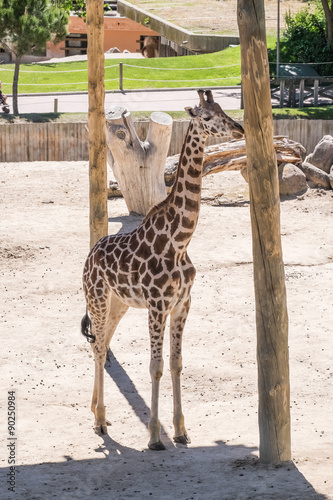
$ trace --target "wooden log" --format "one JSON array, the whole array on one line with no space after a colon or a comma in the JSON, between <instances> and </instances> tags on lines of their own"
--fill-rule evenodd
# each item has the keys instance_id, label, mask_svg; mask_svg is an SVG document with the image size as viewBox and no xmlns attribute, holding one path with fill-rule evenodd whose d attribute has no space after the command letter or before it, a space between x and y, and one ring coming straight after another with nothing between
<instances>
[{"instance_id":1,"label":"wooden log","mask_svg":"<svg viewBox=\"0 0 333 500\"><path fill-rule=\"evenodd\" d=\"M203 176L225 171L240 170L246 169L247 166L246 147L245 139L241 139L223 143L205 148L205 152L203 168ZM297 164L301 162L305 152L305 148L300 144L285 137L277 136L274 139L274 146L276 153L278 163L292 163ZM165 168L165 180L167 185L171 185L174 181L180 154L168 157Z\"/></svg>"},{"instance_id":2,"label":"wooden log","mask_svg":"<svg viewBox=\"0 0 333 500\"><path fill-rule=\"evenodd\" d=\"M205 149L205 154L203 168L203 176L225 171L240 171L246 181L248 183L246 149L245 140L241 139L210 146ZM274 145L278 164L287 163L292 163L298 165L302 162L306 152L304 147L297 142L293 141L286 137L276 136L274 139ZM167 158L165 166L164 177L165 183L168 189L174 182L180 154L176 154ZM122 196L122 192L117 182L111 182L108 191L109 198ZM107 154L111 156L108 160L111 166L113 160L109 149Z\"/></svg>"},{"instance_id":3,"label":"wooden log","mask_svg":"<svg viewBox=\"0 0 333 500\"><path fill-rule=\"evenodd\" d=\"M108 234L107 189L106 148L105 123L104 102L105 95L104 78L104 7L103 0L87 0L86 7L87 36L88 44L87 52L88 58L88 88L89 104L88 117L89 139L89 168L90 202L90 245L92 248L100 238Z\"/></svg>"},{"instance_id":4,"label":"wooden log","mask_svg":"<svg viewBox=\"0 0 333 500\"><path fill-rule=\"evenodd\" d=\"M273 142L273 123L271 105L269 69L266 42L264 0L238 0L237 11L241 50L241 70L244 93L244 124L247 154L253 251L256 313L259 403L259 429L260 437L259 452L260 460L264 463L277 463L291 460L290 423L290 400L287 305L281 243L279 186L276 157Z\"/></svg>"},{"instance_id":5,"label":"wooden log","mask_svg":"<svg viewBox=\"0 0 333 500\"><path fill-rule=\"evenodd\" d=\"M114 106L108 110L106 120L107 128L108 160L126 202L129 212L145 215L153 205L163 200L167 194L164 179L164 168L170 144L172 128L172 118L166 113L155 112L151 114L149 127L146 139L143 143L138 137L130 113L126 108L119 106Z\"/></svg>"}]
</instances>

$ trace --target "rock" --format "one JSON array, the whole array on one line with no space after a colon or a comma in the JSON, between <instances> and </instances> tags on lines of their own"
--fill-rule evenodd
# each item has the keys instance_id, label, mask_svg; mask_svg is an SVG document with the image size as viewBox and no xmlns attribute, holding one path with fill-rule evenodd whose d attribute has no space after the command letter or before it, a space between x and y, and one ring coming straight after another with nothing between
<instances>
[{"instance_id":1,"label":"rock","mask_svg":"<svg viewBox=\"0 0 333 500\"><path fill-rule=\"evenodd\" d=\"M116 47L112 47L114 48L111 48L105 52L106 54L111 53L120 53L120 50Z\"/></svg>"},{"instance_id":2,"label":"rock","mask_svg":"<svg viewBox=\"0 0 333 500\"><path fill-rule=\"evenodd\" d=\"M329 174L331 167L333 164L333 137L330 135L325 135L317 145L312 153L306 157L305 162L310 164Z\"/></svg>"},{"instance_id":3,"label":"rock","mask_svg":"<svg viewBox=\"0 0 333 500\"><path fill-rule=\"evenodd\" d=\"M333 164L330 170L329 179L332 190L333 188Z\"/></svg>"},{"instance_id":4,"label":"rock","mask_svg":"<svg viewBox=\"0 0 333 500\"><path fill-rule=\"evenodd\" d=\"M306 174L306 179L310 181L316 185L322 187L326 189L330 189L331 187L330 180L330 176L322 170L307 162L303 162L303 163L301 167L302 171Z\"/></svg>"},{"instance_id":5,"label":"rock","mask_svg":"<svg viewBox=\"0 0 333 500\"><path fill-rule=\"evenodd\" d=\"M279 181L279 185L280 195L291 195L300 193L306 191L307 187L306 176L301 169L294 165L290 163L286 163L279 165L278 169Z\"/></svg>"},{"instance_id":6,"label":"rock","mask_svg":"<svg viewBox=\"0 0 333 500\"><path fill-rule=\"evenodd\" d=\"M307 190L307 186L305 173L298 167L293 164L289 163L283 163L278 166L279 185L279 189L280 195L289 195L298 194L303 192ZM248 177L247 168L241 169L241 173L246 182L248 183Z\"/></svg>"}]
</instances>

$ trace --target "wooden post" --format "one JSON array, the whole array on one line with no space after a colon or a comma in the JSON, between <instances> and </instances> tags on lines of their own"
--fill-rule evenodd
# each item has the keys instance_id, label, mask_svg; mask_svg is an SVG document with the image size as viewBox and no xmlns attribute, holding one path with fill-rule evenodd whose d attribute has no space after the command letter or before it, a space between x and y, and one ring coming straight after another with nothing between
<instances>
[{"instance_id":1,"label":"wooden post","mask_svg":"<svg viewBox=\"0 0 333 500\"><path fill-rule=\"evenodd\" d=\"M106 143L104 101L105 96L104 77L104 5L103 0L87 0L86 7L87 37L88 45L87 49L88 61L88 88L89 104L88 117L89 139L89 170L90 192L90 242L91 248L102 237L108 234L107 193Z\"/></svg>"},{"instance_id":2,"label":"wooden post","mask_svg":"<svg viewBox=\"0 0 333 500\"><path fill-rule=\"evenodd\" d=\"M318 105L318 96L319 80L317 79L315 79L314 84L314 106L317 107Z\"/></svg>"},{"instance_id":3,"label":"wooden post","mask_svg":"<svg viewBox=\"0 0 333 500\"><path fill-rule=\"evenodd\" d=\"M264 0L238 0L238 21L241 47L242 77L244 92L244 123L247 153L251 214L256 312L259 403L260 460L264 463L277 463L291 460L290 429L290 397L288 341L288 322L285 283L281 244L279 190L277 166L273 143L273 125L270 94L269 67L266 44Z\"/></svg>"},{"instance_id":4,"label":"wooden post","mask_svg":"<svg viewBox=\"0 0 333 500\"><path fill-rule=\"evenodd\" d=\"M121 61L119 64L119 90L122 91L123 91L123 64Z\"/></svg>"},{"instance_id":5,"label":"wooden post","mask_svg":"<svg viewBox=\"0 0 333 500\"><path fill-rule=\"evenodd\" d=\"M285 86L285 80L283 79L281 79L280 84L280 96L279 107L282 108L283 108L284 104L284 100Z\"/></svg>"},{"instance_id":6,"label":"wooden post","mask_svg":"<svg viewBox=\"0 0 333 500\"><path fill-rule=\"evenodd\" d=\"M305 80L303 79L300 80L299 91L299 108L303 108L304 104L304 92Z\"/></svg>"},{"instance_id":7,"label":"wooden post","mask_svg":"<svg viewBox=\"0 0 333 500\"><path fill-rule=\"evenodd\" d=\"M145 215L153 205L163 200L167 195L164 177L164 171L171 138L172 126L172 118L167 113L155 112L151 114L149 127L146 140L142 142L138 137L130 113L123 106L113 106L108 110L106 122L107 126L108 160L126 202L129 212Z\"/></svg>"}]
</instances>

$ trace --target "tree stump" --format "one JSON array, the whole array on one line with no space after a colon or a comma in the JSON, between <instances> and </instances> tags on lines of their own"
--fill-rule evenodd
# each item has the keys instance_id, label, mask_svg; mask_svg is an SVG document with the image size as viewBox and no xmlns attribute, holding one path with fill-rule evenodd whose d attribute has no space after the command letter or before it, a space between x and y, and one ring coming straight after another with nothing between
<instances>
[{"instance_id":1,"label":"tree stump","mask_svg":"<svg viewBox=\"0 0 333 500\"><path fill-rule=\"evenodd\" d=\"M170 144L172 128L172 119L167 113L155 112L151 114L149 127L146 140L141 142L136 132L130 112L122 106L113 106L107 111L106 120L106 132L108 148L108 160L126 202L129 212L145 215L153 205L163 200L167 194L164 179L164 169Z\"/></svg>"}]
</instances>

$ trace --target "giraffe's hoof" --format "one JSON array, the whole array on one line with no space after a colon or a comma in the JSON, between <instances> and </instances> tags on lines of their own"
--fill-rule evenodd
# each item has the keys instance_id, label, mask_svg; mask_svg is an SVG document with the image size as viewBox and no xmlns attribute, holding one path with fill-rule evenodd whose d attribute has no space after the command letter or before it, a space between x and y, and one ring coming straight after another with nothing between
<instances>
[{"instance_id":1,"label":"giraffe's hoof","mask_svg":"<svg viewBox=\"0 0 333 500\"><path fill-rule=\"evenodd\" d=\"M148 445L149 449L156 451L166 450L164 449L166 449L164 445L161 441L160 441L153 443L149 443Z\"/></svg>"},{"instance_id":2,"label":"giraffe's hoof","mask_svg":"<svg viewBox=\"0 0 333 500\"><path fill-rule=\"evenodd\" d=\"M94 428L95 433L99 435L104 435L108 433L107 430L107 422L106 424L96 425Z\"/></svg>"},{"instance_id":3,"label":"giraffe's hoof","mask_svg":"<svg viewBox=\"0 0 333 500\"><path fill-rule=\"evenodd\" d=\"M110 421L108 420L106 420L106 424L107 426L111 426L112 425Z\"/></svg>"},{"instance_id":4,"label":"giraffe's hoof","mask_svg":"<svg viewBox=\"0 0 333 500\"><path fill-rule=\"evenodd\" d=\"M174 440L175 443L179 443L184 445L192 443L187 433L182 434L184 435L178 436L174 436L173 440Z\"/></svg>"}]
</instances>

